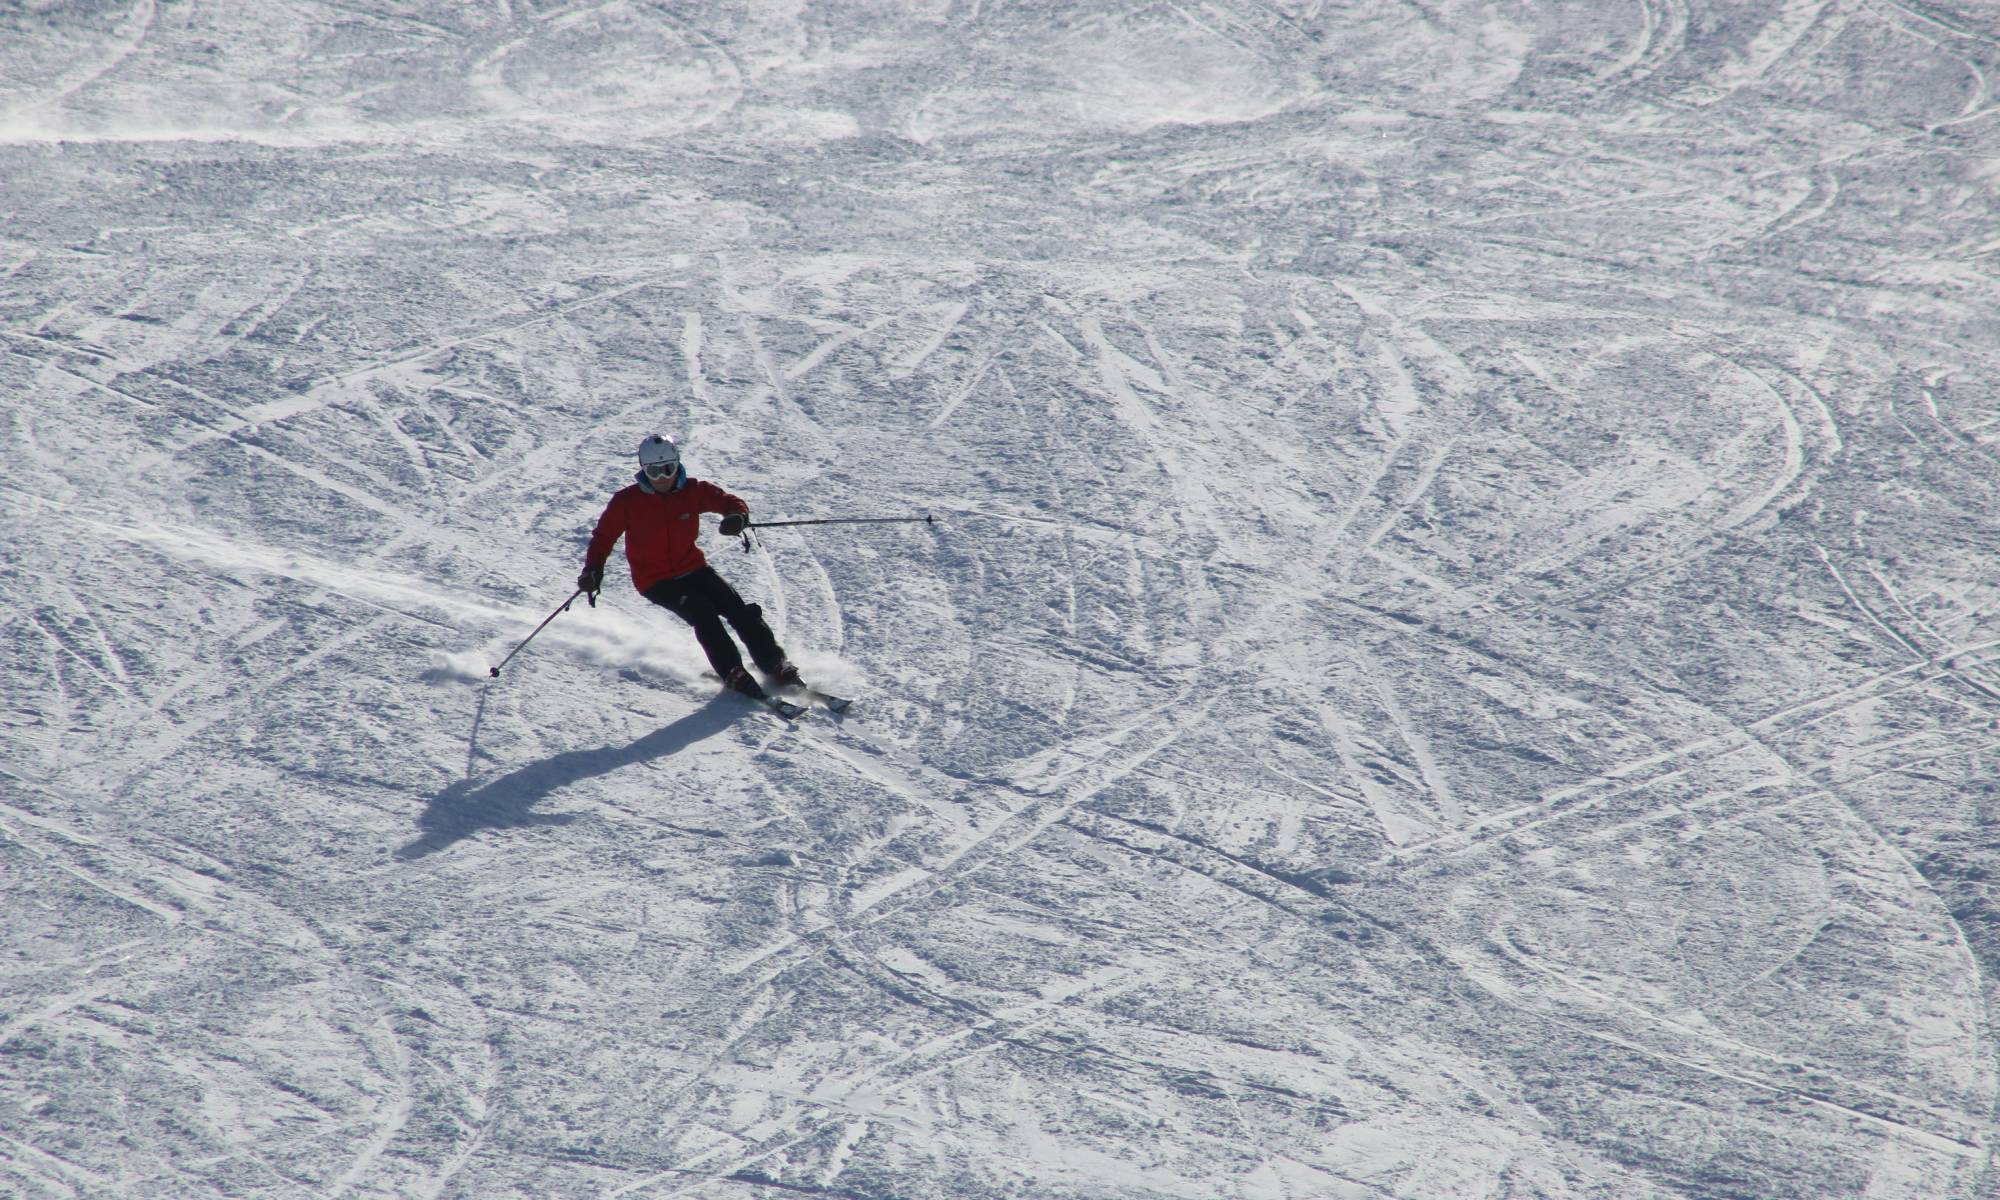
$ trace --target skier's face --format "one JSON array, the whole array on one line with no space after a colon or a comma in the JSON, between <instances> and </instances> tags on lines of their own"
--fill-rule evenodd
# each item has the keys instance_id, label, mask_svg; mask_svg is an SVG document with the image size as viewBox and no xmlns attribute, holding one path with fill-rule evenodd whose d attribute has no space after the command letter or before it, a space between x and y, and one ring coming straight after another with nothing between
<instances>
[{"instance_id":1,"label":"skier's face","mask_svg":"<svg viewBox=\"0 0 2000 1200\"><path fill-rule=\"evenodd\" d=\"M665 483L670 483L679 469L678 461L662 463L657 462L643 464L643 469L648 481L656 484Z\"/></svg>"}]
</instances>

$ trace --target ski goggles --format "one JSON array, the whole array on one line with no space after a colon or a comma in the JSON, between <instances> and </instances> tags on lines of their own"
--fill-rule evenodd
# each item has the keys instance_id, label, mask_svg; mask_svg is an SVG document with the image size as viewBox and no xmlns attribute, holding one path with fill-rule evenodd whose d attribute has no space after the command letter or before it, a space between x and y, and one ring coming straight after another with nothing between
<instances>
[{"instance_id":1,"label":"ski goggles","mask_svg":"<svg viewBox=\"0 0 2000 1200\"><path fill-rule=\"evenodd\" d=\"M672 462L648 463L643 465L643 472L649 480L655 480L674 475L680 468L680 464L677 460Z\"/></svg>"}]
</instances>

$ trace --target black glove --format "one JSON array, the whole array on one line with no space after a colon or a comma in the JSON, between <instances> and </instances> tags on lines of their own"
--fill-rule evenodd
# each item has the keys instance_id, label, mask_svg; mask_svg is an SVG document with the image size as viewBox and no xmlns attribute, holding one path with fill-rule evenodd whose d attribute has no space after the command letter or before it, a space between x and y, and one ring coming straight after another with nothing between
<instances>
[{"instance_id":1,"label":"black glove","mask_svg":"<svg viewBox=\"0 0 2000 1200\"><path fill-rule=\"evenodd\" d=\"M586 566L579 575L577 579L577 590L594 595L601 589L604 569L600 566Z\"/></svg>"},{"instance_id":2,"label":"black glove","mask_svg":"<svg viewBox=\"0 0 2000 1200\"><path fill-rule=\"evenodd\" d=\"M731 514L724 516L720 524L720 533L724 536L734 536L741 532L747 523L747 514Z\"/></svg>"}]
</instances>

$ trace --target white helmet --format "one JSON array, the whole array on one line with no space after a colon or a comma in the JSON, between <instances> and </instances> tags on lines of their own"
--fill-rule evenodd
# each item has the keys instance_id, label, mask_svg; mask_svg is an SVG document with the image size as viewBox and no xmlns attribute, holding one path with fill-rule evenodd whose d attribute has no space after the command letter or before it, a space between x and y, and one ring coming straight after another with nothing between
<instances>
[{"instance_id":1,"label":"white helmet","mask_svg":"<svg viewBox=\"0 0 2000 1200\"><path fill-rule=\"evenodd\" d=\"M676 443L670 438L654 433L643 439L638 448L637 453L642 473L649 482L672 482L681 467L680 451Z\"/></svg>"}]
</instances>

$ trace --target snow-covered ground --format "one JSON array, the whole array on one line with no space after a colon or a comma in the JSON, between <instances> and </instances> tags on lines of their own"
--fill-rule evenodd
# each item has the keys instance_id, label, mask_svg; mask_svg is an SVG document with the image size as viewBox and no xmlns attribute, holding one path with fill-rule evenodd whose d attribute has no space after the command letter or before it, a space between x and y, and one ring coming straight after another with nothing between
<instances>
[{"instance_id":1,"label":"snow-covered ground","mask_svg":"<svg viewBox=\"0 0 2000 1200\"><path fill-rule=\"evenodd\" d=\"M1963 0L1198 0L892 4L33 0L0 11L0 1193L55 1197L1979 1198L1999 1197L1993 977L2000 964L2000 275L2000 7ZM751 555L709 533L708 549L813 675L861 700L790 724L717 690L688 631L624 583L563 614L496 680L486 672L569 592L590 525L650 431L685 437L692 470L745 496L761 519L934 514L938 523L770 530Z\"/></svg>"}]
</instances>

